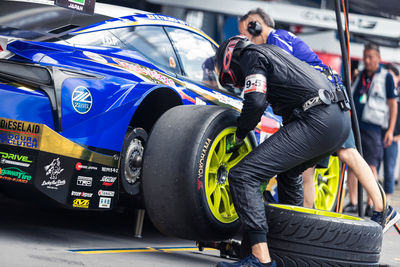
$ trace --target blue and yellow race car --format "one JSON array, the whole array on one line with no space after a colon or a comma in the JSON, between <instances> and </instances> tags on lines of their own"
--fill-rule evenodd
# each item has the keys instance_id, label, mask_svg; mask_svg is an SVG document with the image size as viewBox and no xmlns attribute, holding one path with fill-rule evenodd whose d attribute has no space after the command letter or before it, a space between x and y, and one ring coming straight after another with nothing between
<instances>
[{"instance_id":1,"label":"blue and yellow race car","mask_svg":"<svg viewBox=\"0 0 400 267\"><path fill-rule=\"evenodd\" d=\"M154 224L164 232L189 239L226 237L236 231L239 223L230 195L227 177L230 168L248 153L258 142L279 129L279 118L267 111L256 133L248 137L244 146L233 155L226 152L226 137L235 133L235 121L242 104L239 96L218 85L214 72L213 59L217 45L211 38L182 20L162 15L139 12L129 16L114 18L84 26L68 25L48 30L51 34L39 34L33 30L2 28L0 40L0 157L0 187L7 192L20 192L76 209L110 210L125 198L133 198L144 205ZM56 12L62 7L45 6ZM185 224L184 231L176 223ZM187 223L188 218L196 224Z\"/></svg>"},{"instance_id":2,"label":"blue and yellow race car","mask_svg":"<svg viewBox=\"0 0 400 267\"><path fill-rule=\"evenodd\" d=\"M111 210L126 199L135 201L146 210L153 223L164 233L191 240L212 240L228 238L238 230L240 223L232 202L227 178L230 168L236 164L260 142L279 129L281 119L267 109L258 128L246 138L245 143L236 153L226 153L226 139L235 133L236 119L242 106L241 97L231 88L224 88L219 85L214 72L213 59L217 45L210 37L181 20L163 15L136 11L131 15L118 18L97 15L74 22L79 16L62 8L29 1L30 14L35 14L36 7L47 21L38 22L40 32L34 27L24 29L22 23L2 25L0 31L0 187L3 191L17 195L22 194L75 209ZM19 2L1 1L7 6L14 5L18 19ZM58 25L52 18L59 18L61 13L66 17ZM42 26L48 23L45 33ZM32 24L34 19L25 18Z\"/></svg>"}]
</instances>

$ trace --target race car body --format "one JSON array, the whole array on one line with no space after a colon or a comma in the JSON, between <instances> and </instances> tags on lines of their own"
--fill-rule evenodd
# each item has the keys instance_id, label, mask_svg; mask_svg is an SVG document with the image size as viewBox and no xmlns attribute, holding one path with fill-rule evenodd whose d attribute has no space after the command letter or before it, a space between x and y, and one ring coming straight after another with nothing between
<instances>
[{"instance_id":1,"label":"race car body","mask_svg":"<svg viewBox=\"0 0 400 267\"><path fill-rule=\"evenodd\" d=\"M171 17L145 12L119 18L113 18L84 27L74 27L67 32L50 30L57 35L31 33L33 40L21 38L21 31L8 31L9 35L0 32L0 99L0 188L11 186L12 190L37 193L69 208L106 210L115 207L122 192L132 196L141 194L141 169L147 136L160 116L175 106L188 105L215 105L239 111L242 105L240 97L219 86L212 68L207 68L214 55L217 44L205 34L182 21ZM279 129L280 119L267 111L256 131L257 143ZM126 139L133 133L137 133L131 141ZM50 6L56 10L61 8Z\"/></svg>"}]
</instances>

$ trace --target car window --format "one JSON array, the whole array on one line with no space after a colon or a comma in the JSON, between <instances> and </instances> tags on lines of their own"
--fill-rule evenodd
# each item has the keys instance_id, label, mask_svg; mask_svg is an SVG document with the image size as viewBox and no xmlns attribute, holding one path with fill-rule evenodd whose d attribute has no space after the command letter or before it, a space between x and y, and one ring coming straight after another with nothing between
<instances>
[{"instance_id":1,"label":"car window","mask_svg":"<svg viewBox=\"0 0 400 267\"><path fill-rule=\"evenodd\" d=\"M184 74L186 76L192 80L202 82L215 87L220 87L217 82L217 78L214 69L214 65L213 58L215 54L216 48L210 41L199 35L182 29L170 27L165 27L174 45L181 63Z\"/></svg>"},{"instance_id":2,"label":"car window","mask_svg":"<svg viewBox=\"0 0 400 267\"><path fill-rule=\"evenodd\" d=\"M60 39L55 39L56 43L66 42L69 44L91 46L95 46L116 47L116 48L133 50L138 52L158 67L166 71L181 74L180 69L177 63L176 56L168 37L163 28L159 26L136 26L134 27L127 27L81 34L75 35L68 35Z\"/></svg>"},{"instance_id":3,"label":"car window","mask_svg":"<svg viewBox=\"0 0 400 267\"><path fill-rule=\"evenodd\" d=\"M122 49L126 49L125 45L115 36L110 32L105 30L100 32L96 32L84 33L76 35L67 35L57 39L50 39L45 41L49 42L64 43L77 45L88 46L97 46L116 47Z\"/></svg>"},{"instance_id":4,"label":"car window","mask_svg":"<svg viewBox=\"0 0 400 267\"><path fill-rule=\"evenodd\" d=\"M146 58L153 62L157 66L167 71L175 73L180 73L179 67L177 65L177 61L175 53L169 40L163 28L158 26L136 26L134 27L128 27L110 30L110 32L118 38L128 49L137 51L143 55Z\"/></svg>"}]
</instances>

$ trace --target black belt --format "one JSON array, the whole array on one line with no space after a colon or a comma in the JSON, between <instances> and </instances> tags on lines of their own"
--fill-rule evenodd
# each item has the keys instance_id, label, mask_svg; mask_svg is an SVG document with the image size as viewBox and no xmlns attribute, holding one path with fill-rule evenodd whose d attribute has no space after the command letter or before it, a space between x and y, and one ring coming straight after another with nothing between
<instances>
[{"instance_id":1,"label":"black belt","mask_svg":"<svg viewBox=\"0 0 400 267\"><path fill-rule=\"evenodd\" d=\"M302 110L305 111L313 107L318 105L323 104L323 103L319 96L315 96L317 97L314 97L306 101L302 106Z\"/></svg>"},{"instance_id":2,"label":"black belt","mask_svg":"<svg viewBox=\"0 0 400 267\"><path fill-rule=\"evenodd\" d=\"M305 111L315 106L319 105L324 104L328 105L332 103L338 103L342 110L346 111L350 109L348 104L348 100L346 92L345 92L343 87L339 86L340 87L337 87L335 91L327 90L329 89L319 89L318 92L318 96L311 98L305 102L302 106L302 110Z\"/></svg>"}]
</instances>

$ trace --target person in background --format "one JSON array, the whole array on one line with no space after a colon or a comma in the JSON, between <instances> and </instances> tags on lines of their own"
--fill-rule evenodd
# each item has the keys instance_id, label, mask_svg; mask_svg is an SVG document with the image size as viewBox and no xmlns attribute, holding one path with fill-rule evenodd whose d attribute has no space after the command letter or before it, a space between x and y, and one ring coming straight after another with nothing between
<instances>
[{"instance_id":1,"label":"person in background","mask_svg":"<svg viewBox=\"0 0 400 267\"><path fill-rule=\"evenodd\" d=\"M262 44L266 43L278 46L288 53L305 62L312 66L317 70L325 74L330 82L335 86L343 86L341 81L339 75L330 73L329 69L305 42L292 33L281 29L274 29L275 25L273 19L265 12L262 9L258 8L250 11L239 19L239 32L244 35L255 44ZM376 209L382 211L383 207L383 200L378 185L370 182L376 180L374 175L356 148L352 130L347 139L336 153L341 161L345 163L355 173L366 190L373 195L373 201L376 206ZM304 198L304 206L312 209L315 197L315 189L314 180L315 166L308 169L303 172ZM278 188L279 202L287 204L294 204L286 194L282 194L283 191L278 180ZM318 163L319 167L324 168L328 168L329 157Z\"/></svg>"},{"instance_id":2,"label":"person in background","mask_svg":"<svg viewBox=\"0 0 400 267\"><path fill-rule=\"evenodd\" d=\"M358 69L359 65L359 61L357 60L351 60L351 84L353 84L356 78L359 74L359 70Z\"/></svg>"},{"instance_id":3,"label":"person in background","mask_svg":"<svg viewBox=\"0 0 400 267\"><path fill-rule=\"evenodd\" d=\"M398 142L400 139L400 119L399 112L400 114L399 95L399 90L398 86L399 82L399 71L394 65L390 63L386 65L386 68L393 78L397 96L397 117L394 131L393 135L393 140L392 144L384 147L383 161L384 179L384 188L386 195L387 200L389 201L390 197L394 190L394 173L398 152ZM383 130L382 136L385 136L387 130Z\"/></svg>"},{"instance_id":4,"label":"person in background","mask_svg":"<svg viewBox=\"0 0 400 267\"><path fill-rule=\"evenodd\" d=\"M218 87L217 80L214 69L214 58L215 57L211 56L204 61L202 65L203 72L203 76L202 81L203 82L213 87Z\"/></svg>"},{"instance_id":5,"label":"person in background","mask_svg":"<svg viewBox=\"0 0 400 267\"><path fill-rule=\"evenodd\" d=\"M379 47L375 44L369 43L364 46L363 59L365 67L355 80L352 87L354 102L359 124L363 154L364 159L368 164L376 180L378 176L377 167L383 156L383 148L392 144L395 124L397 116L397 107L396 94L392 75L386 70L380 66L380 52ZM349 169L348 182L350 201L349 205L353 206L357 205L356 199L357 193L356 183L354 183L354 175L360 178L360 175L354 173L354 169ZM372 216L372 219L376 220L375 206L375 202L369 198L366 210L366 216ZM382 129L387 129L383 138L382 137Z\"/></svg>"}]
</instances>

